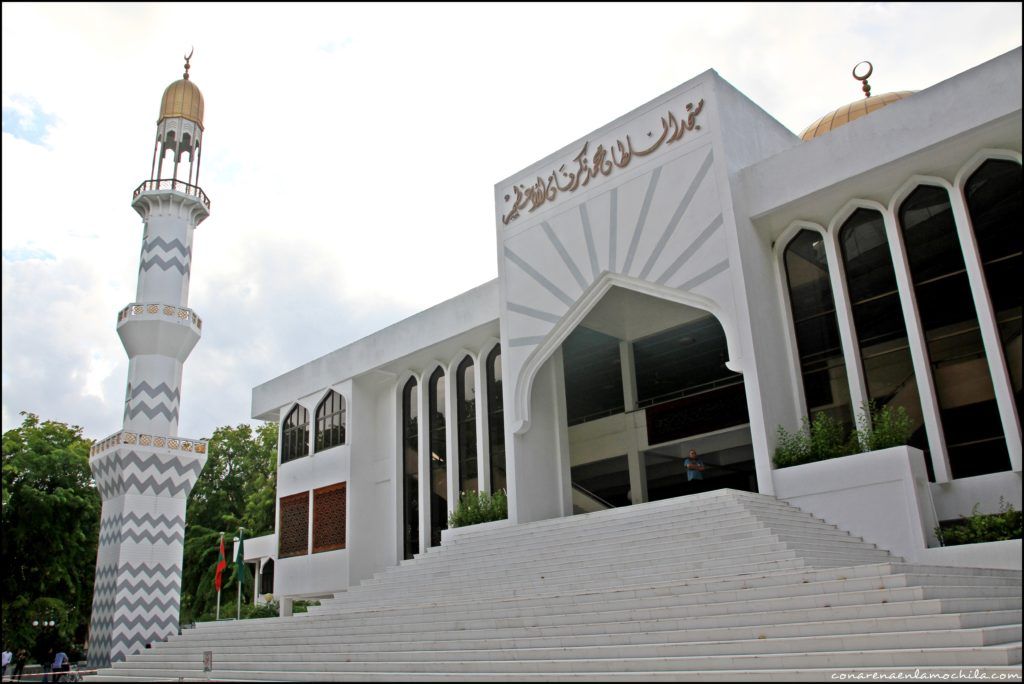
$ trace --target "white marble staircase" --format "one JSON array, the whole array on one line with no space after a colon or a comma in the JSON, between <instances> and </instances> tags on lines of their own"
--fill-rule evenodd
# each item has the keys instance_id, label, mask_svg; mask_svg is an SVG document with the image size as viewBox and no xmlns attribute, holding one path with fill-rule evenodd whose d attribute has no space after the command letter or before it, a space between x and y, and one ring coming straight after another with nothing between
<instances>
[{"instance_id":1,"label":"white marble staircase","mask_svg":"<svg viewBox=\"0 0 1024 684\"><path fill-rule=\"evenodd\" d=\"M98 673L96 681L184 680L295 681L700 681L829 680L837 672L901 672L1017 674L1021 671L1021 572L911 565L774 498L735 490L720 491L519 526L458 530L439 547L384 571L305 614L282 618L201 625ZM203 651L213 651L214 671L203 673Z\"/></svg>"}]
</instances>

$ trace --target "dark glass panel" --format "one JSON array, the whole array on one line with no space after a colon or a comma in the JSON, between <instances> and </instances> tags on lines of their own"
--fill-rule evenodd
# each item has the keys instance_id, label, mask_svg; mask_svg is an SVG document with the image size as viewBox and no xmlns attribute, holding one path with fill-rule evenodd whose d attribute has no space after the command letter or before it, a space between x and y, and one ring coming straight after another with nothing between
<instances>
[{"instance_id":1,"label":"dark glass panel","mask_svg":"<svg viewBox=\"0 0 1024 684\"><path fill-rule=\"evenodd\" d=\"M839 237L847 285L858 342L861 366L864 373L869 399L878 406L902 407L910 418L913 435L910 444L928 453L926 433L923 429L923 417L894 270L882 215L878 212L862 208L855 211L840 228ZM931 459L925 459L931 473Z\"/></svg>"},{"instance_id":2,"label":"dark glass panel","mask_svg":"<svg viewBox=\"0 0 1024 684\"><path fill-rule=\"evenodd\" d=\"M444 373L439 367L431 376L428 385L428 398L430 422L429 431L430 461L431 545L435 546L441 544L441 531L447 528L447 460L446 447L446 399Z\"/></svg>"},{"instance_id":3,"label":"dark glass panel","mask_svg":"<svg viewBox=\"0 0 1024 684\"><path fill-rule=\"evenodd\" d=\"M566 339L562 346L563 354L568 425L574 425L624 411L624 403L619 344L619 339L579 325Z\"/></svg>"},{"instance_id":4,"label":"dark glass panel","mask_svg":"<svg viewBox=\"0 0 1024 684\"><path fill-rule=\"evenodd\" d=\"M405 385L402 392L403 496L404 557L410 560L419 550L419 542L418 473L419 469L418 448L418 412L417 383L414 378L410 378Z\"/></svg>"},{"instance_id":5,"label":"dark glass panel","mask_svg":"<svg viewBox=\"0 0 1024 684\"><path fill-rule=\"evenodd\" d=\"M849 390L831 287L823 237L818 233L802 229L789 243L784 254L788 290L803 381L806 406L809 416L824 411L843 424L852 425L852 410L850 405Z\"/></svg>"},{"instance_id":6,"label":"dark glass panel","mask_svg":"<svg viewBox=\"0 0 1024 684\"><path fill-rule=\"evenodd\" d=\"M1001 427L976 314L947 192L941 187L923 185L917 188L899 207L899 217L922 327L924 331L953 478L964 477L1010 469L1009 457Z\"/></svg>"},{"instance_id":7,"label":"dark glass panel","mask_svg":"<svg viewBox=\"0 0 1024 684\"><path fill-rule=\"evenodd\" d=\"M724 366L727 360L727 346L723 328L713 316L708 314L690 322L635 341L633 347L638 403L642 407L736 383L742 383L742 377Z\"/></svg>"},{"instance_id":8,"label":"dark glass panel","mask_svg":"<svg viewBox=\"0 0 1024 684\"><path fill-rule=\"evenodd\" d=\"M630 494L630 485L627 456L623 455L571 467L571 475L573 486L580 490L584 495L594 498L600 503L606 503L616 507L631 505Z\"/></svg>"},{"instance_id":9,"label":"dark glass panel","mask_svg":"<svg viewBox=\"0 0 1024 684\"><path fill-rule=\"evenodd\" d=\"M286 418L282 435L281 462L284 463L308 455L309 445L309 420L308 411L297 404Z\"/></svg>"},{"instance_id":10,"label":"dark glass panel","mask_svg":"<svg viewBox=\"0 0 1024 684\"><path fill-rule=\"evenodd\" d=\"M331 391L318 407L316 413L315 451L317 452L340 445L345 444L345 405L344 398L336 392Z\"/></svg>"},{"instance_id":11,"label":"dark glass panel","mask_svg":"<svg viewBox=\"0 0 1024 684\"><path fill-rule=\"evenodd\" d=\"M459 465L459 493L478 490L476 423L475 367L471 358L467 356L458 366L456 378L457 384L457 410Z\"/></svg>"},{"instance_id":12,"label":"dark glass panel","mask_svg":"<svg viewBox=\"0 0 1024 684\"><path fill-rule=\"evenodd\" d=\"M506 489L505 439L504 432L501 356L500 346L496 345L487 357L487 387L488 433L491 482L491 492L496 493Z\"/></svg>"},{"instance_id":13,"label":"dark glass panel","mask_svg":"<svg viewBox=\"0 0 1024 684\"><path fill-rule=\"evenodd\" d=\"M1022 404L1022 302L1024 291L1019 282L1024 269L1024 232L1020 227L1022 211L1022 171L1020 163L1002 160L989 160L970 176L965 187L965 193L980 257L982 261L988 293L995 311L999 333L1017 407L1018 421L1024 411Z\"/></svg>"}]
</instances>

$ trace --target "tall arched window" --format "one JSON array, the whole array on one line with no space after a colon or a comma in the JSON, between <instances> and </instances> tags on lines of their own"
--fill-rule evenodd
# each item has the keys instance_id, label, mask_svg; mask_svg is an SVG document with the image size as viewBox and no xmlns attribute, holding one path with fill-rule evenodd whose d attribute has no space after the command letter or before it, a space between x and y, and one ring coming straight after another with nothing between
<instances>
[{"instance_id":1,"label":"tall arched window","mask_svg":"<svg viewBox=\"0 0 1024 684\"><path fill-rule=\"evenodd\" d=\"M1011 469L966 270L957 235L947 191L942 187L923 185L915 189L900 205L898 214L922 328L924 333L953 477L960 478Z\"/></svg>"},{"instance_id":2,"label":"tall arched window","mask_svg":"<svg viewBox=\"0 0 1024 684\"><path fill-rule=\"evenodd\" d=\"M402 432L403 454L402 460L404 551L404 558L411 559L419 550L419 514L418 495L419 491L418 422L418 402L417 381L411 377L406 383L402 391Z\"/></svg>"},{"instance_id":3,"label":"tall arched window","mask_svg":"<svg viewBox=\"0 0 1024 684\"><path fill-rule=\"evenodd\" d=\"M309 422L308 411L300 405L296 405L285 419L282 436L281 461L283 463L309 455Z\"/></svg>"},{"instance_id":4,"label":"tall arched window","mask_svg":"<svg viewBox=\"0 0 1024 684\"><path fill-rule=\"evenodd\" d=\"M428 383L428 410L430 418L429 437L430 446L431 536L431 545L436 546L441 544L441 531L447 528L448 511L446 444L446 398L444 372L438 367L431 376Z\"/></svg>"},{"instance_id":5,"label":"tall arched window","mask_svg":"<svg viewBox=\"0 0 1024 684\"><path fill-rule=\"evenodd\" d=\"M315 418L316 422L315 445L315 453L345 443L345 423L346 411L344 397L332 389L316 409Z\"/></svg>"},{"instance_id":6,"label":"tall arched window","mask_svg":"<svg viewBox=\"0 0 1024 684\"><path fill-rule=\"evenodd\" d=\"M835 311L823 236L816 232L804 228L793 238L785 249L784 258L788 289L799 357L807 412L812 417L819 412L825 412L844 425L852 425L852 419L848 382Z\"/></svg>"},{"instance_id":7,"label":"tall arched window","mask_svg":"<svg viewBox=\"0 0 1024 684\"><path fill-rule=\"evenodd\" d=\"M965 187L965 194L976 240L984 271L987 288L997 319L997 324L1015 398L1019 420L1024 410L1022 406L1022 290L1019 279L1024 270L1024 235L1019 226L1022 214L1022 169L1019 163L1002 160L988 160L970 176Z\"/></svg>"},{"instance_id":8,"label":"tall arched window","mask_svg":"<svg viewBox=\"0 0 1024 684\"><path fill-rule=\"evenodd\" d=\"M466 356L457 368L456 377L457 388L456 399L458 429L459 483L459 493L478 490L478 475L477 468L475 367L471 356Z\"/></svg>"},{"instance_id":9,"label":"tall arched window","mask_svg":"<svg viewBox=\"0 0 1024 684\"><path fill-rule=\"evenodd\" d=\"M903 407L912 421L913 434L910 444L927 452L927 441L917 383L908 343L908 339L882 213L862 208L856 210L843 224L838 232L847 285L859 347L860 359L867 387L868 399L880 406ZM930 458L925 462L931 468Z\"/></svg>"},{"instance_id":10,"label":"tall arched window","mask_svg":"<svg viewBox=\"0 0 1024 684\"><path fill-rule=\"evenodd\" d=\"M502 383L501 354L500 345L495 345L487 357L486 362L487 406L488 420L488 437L491 492L495 493L506 489L506 473Z\"/></svg>"}]
</instances>

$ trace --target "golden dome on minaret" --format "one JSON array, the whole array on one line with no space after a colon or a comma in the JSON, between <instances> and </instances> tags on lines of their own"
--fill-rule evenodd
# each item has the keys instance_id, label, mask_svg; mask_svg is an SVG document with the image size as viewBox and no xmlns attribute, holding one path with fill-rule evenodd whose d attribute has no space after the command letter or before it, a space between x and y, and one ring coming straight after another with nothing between
<instances>
[{"instance_id":1,"label":"golden dome on minaret","mask_svg":"<svg viewBox=\"0 0 1024 684\"><path fill-rule=\"evenodd\" d=\"M862 87L865 97L842 106L835 110L826 114L815 121L802 132L800 136L802 140L806 141L820 136L892 103L906 98L912 95L917 91L899 91L887 93L877 96L870 96L870 86L866 81L874 69L869 62L862 62L854 67L853 74L855 79L862 81ZM862 64L868 64L868 72L862 76L857 76L857 68Z\"/></svg>"},{"instance_id":2,"label":"golden dome on minaret","mask_svg":"<svg viewBox=\"0 0 1024 684\"><path fill-rule=\"evenodd\" d=\"M190 67L189 62L192 52L185 59L185 71L182 79L170 84L165 90L162 98L158 123L168 117L181 117L193 121L203 128L204 102L203 95L199 89L189 78L188 71Z\"/></svg>"}]
</instances>

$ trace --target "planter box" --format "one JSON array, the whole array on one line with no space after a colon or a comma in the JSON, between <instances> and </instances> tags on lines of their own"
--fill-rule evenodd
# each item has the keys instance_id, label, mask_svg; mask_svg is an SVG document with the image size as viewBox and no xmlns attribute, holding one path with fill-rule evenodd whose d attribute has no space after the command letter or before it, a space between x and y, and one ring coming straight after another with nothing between
<instances>
[{"instance_id":1,"label":"planter box","mask_svg":"<svg viewBox=\"0 0 1024 684\"><path fill-rule=\"evenodd\" d=\"M504 519L486 523L482 523L461 527L442 530L442 543L445 541L470 534L479 533L486 533L490 531L511 525L508 519Z\"/></svg>"},{"instance_id":2,"label":"planter box","mask_svg":"<svg viewBox=\"0 0 1024 684\"><path fill-rule=\"evenodd\" d=\"M912 562L921 562L922 556L929 546L939 546L933 530L938 524L922 452L912 447L903 446L773 470L774 493L776 497Z\"/></svg>"},{"instance_id":3,"label":"planter box","mask_svg":"<svg viewBox=\"0 0 1024 684\"><path fill-rule=\"evenodd\" d=\"M959 545L926 549L920 558L920 562L935 565L966 567L997 568L1016 570L1022 570L1022 539Z\"/></svg>"}]
</instances>

